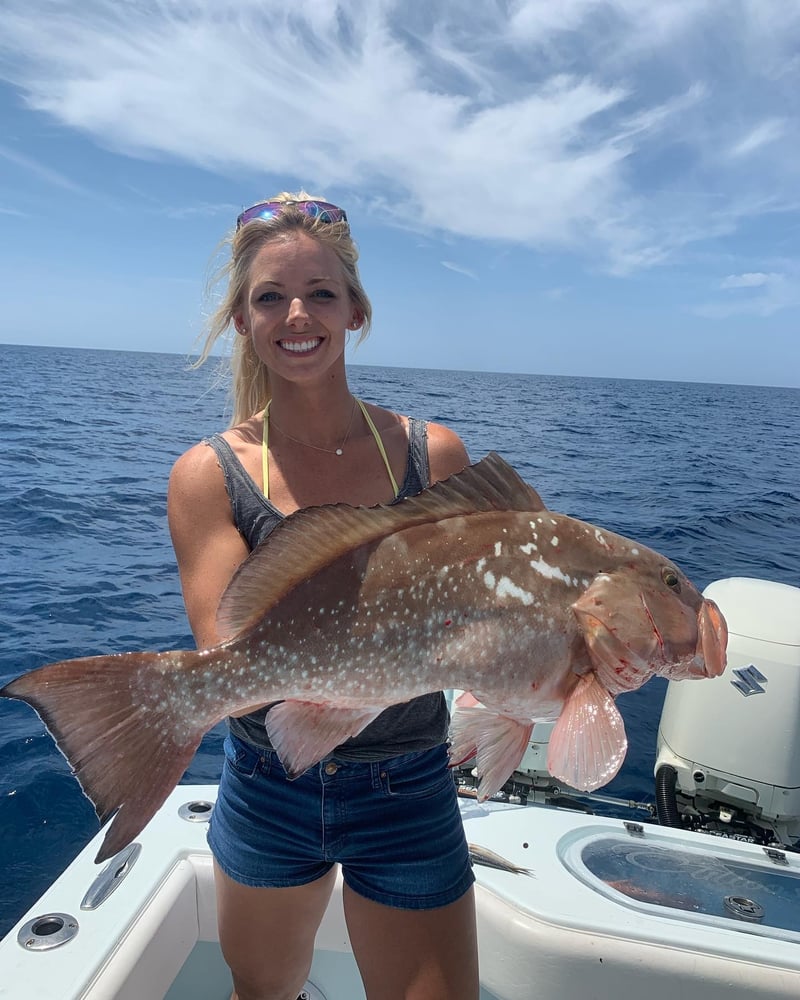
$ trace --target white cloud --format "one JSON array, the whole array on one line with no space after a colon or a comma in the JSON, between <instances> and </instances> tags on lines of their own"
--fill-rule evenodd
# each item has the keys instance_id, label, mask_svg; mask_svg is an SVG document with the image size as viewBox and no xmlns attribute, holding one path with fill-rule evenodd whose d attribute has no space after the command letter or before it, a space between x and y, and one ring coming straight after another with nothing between
<instances>
[{"instance_id":1,"label":"white cloud","mask_svg":"<svg viewBox=\"0 0 800 1000\"><path fill-rule=\"evenodd\" d=\"M5 146L0 146L0 157L18 167L27 174L33 174L48 184L80 194L89 195L89 191L62 173L51 168L26 155Z\"/></svg>"},{"instance_id":2,"label":"white cloud","mask_svg":"<svg viewBox=\"0 0 800 1000\"><path fill-rule=\"evenodd\" d=\"M784 261L782 271L760 272L747 272L726 277L720 284L721 289L731 293L723 300L719 299L700 304L692 309L695 314L710 319L726 319L737 316L769 317L779 312L800 307L800 264L794 261Z\"/></svg>"},{"instance_id":3,"label":"white cloud","mask_svg":"<svg viewBox=\"0 0 800 1000\"><path fill-rule=\"evenodd\" d=\"M452 271L470 278L477 281L477 274L472 270L451 261L446 261L444 260L440 262L442 266Z\"/></svg>"},{"instance_id":4,"label":"white cloud","mask_svg":"<svg viewBox=\"0 0 800 1000\"><path fill-rule=\"evenodd\" d=\"M731 154L734 158L745 156L779 139L786 132L786 123L777 119L771 119L759 124L750 130L732 147Z\"/></svg>"},{"instance_id":5,"label":"white cloud","mask_svg":"<svg viewBox=\"0 0 800 1000\"><path fill-rule=\"evenodd\" d=\"M619 273L665 261L689 243L712 239L761 214L795 206L800 20L799 0L659 0L560 0L433 0L416 6L396 0L141 0L83 0L79 7L51 0L6 0L0 13L0 74L22 91L29 106L104 146L133 156L172 159L254 179L253 196L264 195L263 179L279 176L395 216L397 224L420 231L578 250L602 268Z\"/></svg>"},{"instance_id":6,"label":"white cloud","mask_svg":"<svg viewBox=\"0 0 800 1000\"><path fill-rule=\"evenodd\" d=\"M730 275L722 281L720 287L724 289L745 288L750 288L762 286L781 277L780 275L771 274L767 274L759 272L749 272L738 275Z\"/></svg>"}]
</instances>

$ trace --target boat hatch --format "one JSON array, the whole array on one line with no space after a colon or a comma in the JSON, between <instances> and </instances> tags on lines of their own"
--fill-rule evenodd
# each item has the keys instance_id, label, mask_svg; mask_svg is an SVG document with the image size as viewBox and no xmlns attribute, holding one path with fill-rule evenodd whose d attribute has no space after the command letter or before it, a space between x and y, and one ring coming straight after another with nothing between
<instances>
[{"instance_id":1,"label":"boat hatch","mask_svg":"<svg viewBox=\"0 0 800 1000\"><path fill-rule=\"evenodd\" d=\"M765 856L764 865L750 858L744 860L728 854L655 843L636 837L601 836L584 843L577 851L571 850L563 860L581 879L609 894L620 894L628 905L667 908L704 923L725 924L740 930L800 940L800 867L777 866Z\"/></svg>"}]
</instances>

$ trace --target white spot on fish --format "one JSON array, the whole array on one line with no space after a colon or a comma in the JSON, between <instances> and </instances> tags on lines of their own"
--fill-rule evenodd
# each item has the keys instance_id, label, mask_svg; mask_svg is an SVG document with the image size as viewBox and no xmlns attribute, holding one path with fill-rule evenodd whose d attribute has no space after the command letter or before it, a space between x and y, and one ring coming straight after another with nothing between
<instances>
[{"instance_id":1,"label":"white spot on fish","mask_svg":"<svg viewBox=\"0 0 800 1000\"><path fill-rule=\"evenodd\" d=\"M476 565L476 569L478 573L482 572L486 562L485 557L478 560Z\"/></svg>"},{"instance_id":2,"label":"white spot on fish","mask_svg":"<svg viewBox=\"0 0 800 1000\"><path fill-rule=\"evenodd\" d=\"M498 541L495 545L495 556L498 557L501 555L502 549L502 543Z\"/></svg>"},{"instance_id":3,"label":"white spot on fish","mask_svg":"<svg viewBox=\"0 0 800 1000\"><path fill-rule=\"evenodd\" d=\"M558 567L549 564L541 557L536 561L531 560L530 565L534 570L547 579L555 579L560 580L570 586L574 586L574 581Z\"/></svg>"},{"instance_id":4,"label":"white spot on fish","mask_svg":"<svg viewBox=\"0 0 800 1000\"><path fill-rule=\"evenodd\" d=\"M553 536L551 539L551 545L556 546L560 543L557 536Z\"/></svg>"},{"instance_id":5,"label":"white spot on fish","mask_svg":"<svg viewBox=\"0 0 800 1000\"><path fill-rule=\"evenodd\" d=\"M491 571L487 571L484 576L484 582L488 589L493 590L496 586L496 579L494 575Z\"/></svg>"},{"instance_id":6,"label":"white spot on fish","mask_svg":"<svg viewBox=\"0 0 800 1000\"><path fill-rule=\"evenodd\" d=\"M499 580L495 589L498 597L512 597L518 599L523 605L528 606L534 602L534 597L530 592L526 591L515 584L509 578L504 576Z\"/></svg>"},{"instance_id":7,"label":"white spot on fish","mask_svg":"<svg viewBox=\"0 0 800 1000\"><path fill-rule=\"evenodd\" d=\"M530 542L520 546L520 550L526 555L531 555L534 551L538 551L538 546L534 543Z\"/></svg>"},{"instance_id":8,"label":"white spot on fish","mask_svg":"<svg viewBox=\"0 0 800 1000\"><path fill-rule=\"evenodd\" d=\"M640 553L638 549L639 548L633 547L631 549L631 554L634 556L638 556Z\"/></svg>"}]
</instances>

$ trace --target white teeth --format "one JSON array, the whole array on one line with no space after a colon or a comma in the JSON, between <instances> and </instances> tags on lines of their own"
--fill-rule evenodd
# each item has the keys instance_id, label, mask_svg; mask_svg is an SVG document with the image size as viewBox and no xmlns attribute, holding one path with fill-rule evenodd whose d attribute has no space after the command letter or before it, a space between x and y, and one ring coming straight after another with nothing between
<instances>
[{"instance_id":1,"label":"white teeth","mask_svg":"<svg viewBox=\"0 0 800 1000\"><path fill-rule=\"evenodd\" d=\"M279 343L283 349L296 353L302 353L310 351L316 348L321 342L321 338L315 338L301 342L281 341Z\"/></svg>"}]
</instances>

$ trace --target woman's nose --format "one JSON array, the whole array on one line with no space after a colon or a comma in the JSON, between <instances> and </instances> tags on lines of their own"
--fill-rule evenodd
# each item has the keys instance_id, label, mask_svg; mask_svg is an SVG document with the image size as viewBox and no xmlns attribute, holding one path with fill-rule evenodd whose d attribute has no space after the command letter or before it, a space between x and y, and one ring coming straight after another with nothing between
<instances>
[{"instance_id":1,"label":"woman's nose","mask_svg":"<svg viewBox=\"0 0 800 1000\"><path fill-rule=\"evenodd\" d=\"M291 325L308 325L310 319L303 300L296 296L290 303L287 318L287 323Z\"/></svg>"}]
</instances>

